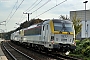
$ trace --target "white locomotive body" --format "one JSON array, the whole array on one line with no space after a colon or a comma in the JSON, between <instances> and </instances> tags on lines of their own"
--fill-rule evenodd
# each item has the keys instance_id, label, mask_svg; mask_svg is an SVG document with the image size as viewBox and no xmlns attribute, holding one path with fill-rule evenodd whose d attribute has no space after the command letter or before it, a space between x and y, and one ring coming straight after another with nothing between
<instances>
[{"instance_id":1,"label":"white locomotive body","mask_svg":"<svg viewBox=\"0 0 90 60\"><path fill-rule=\"evenodd\" d=\"M75 37L75 31L73 25L74 24L70 21L68 20L64 20L55 19L51 20L45 20L44 22L30 26L30 27L23 29L16 33L19 33L19 35L15 36L15 33L11 34L11 40L14 40L24 44L27 46L33 47L37 48L42 49L46 48L52 50L58 50L58 51L63 49L64 50L66 51L73 50L76 48L74 39ZM14 37L17 37L18 40L17 41ZM12 37L13 36L13 39Z\"/></svg>"}]
</instances>

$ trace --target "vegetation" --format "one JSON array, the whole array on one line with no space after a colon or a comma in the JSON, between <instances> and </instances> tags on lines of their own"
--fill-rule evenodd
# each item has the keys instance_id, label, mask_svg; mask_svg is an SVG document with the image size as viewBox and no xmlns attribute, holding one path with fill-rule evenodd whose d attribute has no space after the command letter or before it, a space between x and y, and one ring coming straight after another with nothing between
<instances>
[{"instance_id":1,"label":"vegetation","mask_svg":"<svg viewBox=\"0 0 90 60\"><path fill-rule=\"evenodd\" d=\"M86 39L82 40L76 40L76 50L72 53L69 55L75 56L80 58L80 57L84 59L85 60L85 59L88 60L90 59L89 56L90 58L90 39Z\"/></svg>"},{"instance_id":2,"label":"vegetation","mask_svg":"<svg viewBox=\"0 0 90 60\"><path fill-rule=\"evenodd\" d=\"M72 20L75 30L75 34L77 37L78 33L82 32L81 31L82 25L81 23L81 19L77 17L76 13L72 18Z\"/></svg>"},{"instance_id":3,"label":"vegetation","mask_svg":"<svg viewBox=\"0 0 90 60\"><path fill-rule=\"evenodd\" d=\"M69 18L68 18L66 14L66 16L60 15L59 19L64 20L69 20Z\"/></svg>"},{"instance_id":4,"label":"vegetation","mask_svg":"<svg viewBox=\"0 0 90 60\"><path fill-rule=\"evenodd\" d=\"M30 21L26 21L23 23L21 23L20 28L20 29L28 27L34 24L36 24L42 22L44 20L42 20L38 18L39 19L31 19Z\"/></svg>"}]
</instances>

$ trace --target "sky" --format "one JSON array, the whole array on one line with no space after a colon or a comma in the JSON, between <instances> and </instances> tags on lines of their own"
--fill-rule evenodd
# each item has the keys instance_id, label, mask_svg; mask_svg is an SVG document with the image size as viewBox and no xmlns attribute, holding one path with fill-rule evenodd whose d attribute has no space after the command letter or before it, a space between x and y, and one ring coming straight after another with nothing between
<instances>
[{"instance_id":1,"label":"sky","mask_svg":"<svg viewBox=\"0 0 90 60\"><path fill-rule=\"evenodd\" d=\"M0 0L0 32L8 32L17 28L17 26L18 28L20 24L27 20L27 16L28 16L27 14L23 14L24 11L24 13L28 12L26 13L33 13L31 14L30 14L29 19L31 19L35 18L35 19L39 18L43 20L48 19L54 19L52 18L58 19L60 15L64 15L64 16L68 15L69 18L70 16L70 11L83 10L85 10L85 4L83 3L85 0ZM88 2L86 5L86 9L89 10L90 10L90 0L87 0ZM53 7L55 6L56 6L56 7L50 10L49 9ZM61 5L58 5L59 4ZM48 10L50 11L47 11ZM48 12L45 12L46 11ZM16 24L17 23L19 24Z\"/></svg>"}]
</instances>

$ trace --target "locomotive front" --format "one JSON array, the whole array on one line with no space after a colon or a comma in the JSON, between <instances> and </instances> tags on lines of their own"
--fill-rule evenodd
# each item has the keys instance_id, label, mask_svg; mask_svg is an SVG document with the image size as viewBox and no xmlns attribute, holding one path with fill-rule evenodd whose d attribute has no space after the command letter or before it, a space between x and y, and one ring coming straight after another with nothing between
<instances>
[{"instance_id":1,"label":"locomotive front","mask_svg":"<svg viewBox=\"0 0 90 60\"><path fill-rule=\"evenodd\" d=\"M68 51L71 51L75 49L76 47L75 40L74 42L75 36L75 32L74 27L72 22L68 20L52 20L50 23L52 35L51 33L51 42L53 45L53 49L56 49L60 51L66 51L64 52Z\"/></svg>"}]
</instances>

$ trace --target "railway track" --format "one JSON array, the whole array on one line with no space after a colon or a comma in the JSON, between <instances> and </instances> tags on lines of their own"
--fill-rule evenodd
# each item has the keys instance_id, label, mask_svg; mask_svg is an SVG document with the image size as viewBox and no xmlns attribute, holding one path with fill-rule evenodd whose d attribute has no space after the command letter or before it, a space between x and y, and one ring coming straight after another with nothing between
<instances>
[{"instance_id":1,"label":"railway track","mask_svg":"<svg viewBox=\"0 0 90 60\"><path fill-rule=\"evenodd\" d=\"M75 57L73 57L69 56L60 54L53 54L52 53L48 54L48 55L57 59L58 60L83 60Z\"/></svg>"},{"instance_id":2,"label":"railway track","mask_svg":"<svg viewBox=\"0 0 90 60\"><path fill-rule=\"evenodd\" d=\"M15 44L13 44L13 43L9 42L13 46L15 45L15 46L18 46L17 49L19 49L21 51L25 49L24 53L26 53L28 56L31 56L30 54L34 55L32 56L35 60L82 60L78 58L75 58L75 57L70 57L70 56L63 55L58 53L58 54L53 54L52 52L40 51L36 49L27 48L26 47L22 49L21 46L15 45ZM23 60L26 60L26 59L23 59ZM20 47L21 49L19 49ZM30 52L30 51L32 51ZM6 45L7 45L7 44ZM25 48L26 48L26 49ZM20 60L20 59L19 60ZM30 60L30 59L29 59Z\"/></svg>"},{"instance_id":3,"label":"railway track","mask_svg":"<svg viewBox=\"0 0 90 60\"><path fill-rule=\"evenodd\" d=\"M40 54L53 58L55 60L82 60L82 59L74 57L73 57L59 53L55 53L46 51L41 51L37 49L30 49L34 51L34 52L38 52ZM52 59L51 58L51 60L52 60Z\"/></svg>"},{"instance_id":4,"label":"railway track","mask_svg":"<svg viewBox=\"0 0 90 60\"><path fill-rule=\"evenodd\" d=\"M12 59L9 60L36 60L34 59L20 51L12 46L6 42L2 42L4 43L2 44L4 48L11 57Z\"/></svg>"},{"instance_id":5,"label":"railway track","mask_svg":"<svg viewBox=\"0 0 90 60\"><path fill-rule=\"evenodd\" d=\"M35 50L37 52L43 55L45 55L49 57L53 58L57 60L83 60L79 58L78 58L65 55L61 54L54 54L51 52L47 52Z\"/></svg>"},{"instance_id":6,"label":"railway track","mask_svg":"<svg viewBox=\"0 0 90 60\"><path fill-rule=\"evenodd\" d=\"M82 59L74 57L73 57L60 53L56 52L58 53L55 53L47 51L41 51L37 49L30 49L34 51L34 52L38 52L40 54L53 58L55 60L82 60Z\"/></svg>"},{"instance_id":7,"label":"railway track","mask_svg":"<svg viewBox=\"0 0 90 60\"><path fill-rule=\"evenodd\" d=\"M19 46L19 45L17 45L10 42L10 41L7 41L5 42L5 45L7 45L7 43L9 43L10 45L23 52L23 53L27 54L28 56L30 56L36 60L56 60L53 58L43 55L37 52L33 51L32 49L29 48L22 47L23 45L21 45ZM19 60L26 60L26 59L19 59ZM6 42L8 42L6 43ZM6 46L7 47L7 46ZM30 59L29 60L30 60ZM33 59L32 60L33 60Z\"/></svg>"}]
</instances>

